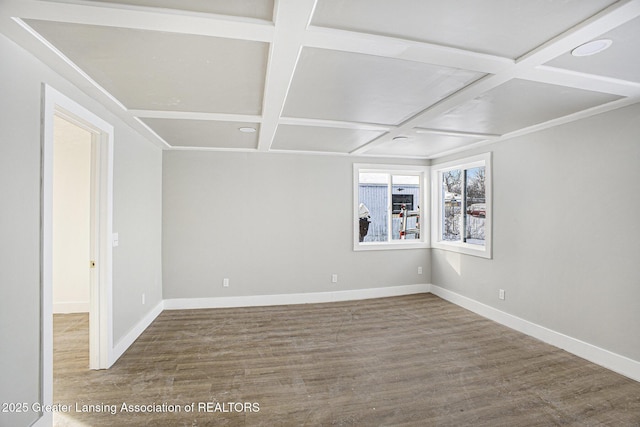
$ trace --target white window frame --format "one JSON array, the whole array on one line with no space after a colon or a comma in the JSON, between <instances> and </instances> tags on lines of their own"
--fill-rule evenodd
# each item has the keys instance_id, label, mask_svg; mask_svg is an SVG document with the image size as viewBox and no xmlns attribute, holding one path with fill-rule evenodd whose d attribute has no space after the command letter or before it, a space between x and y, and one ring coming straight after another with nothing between
<instances>
[{"instance_id":1,"label":"white window frame","mask_svg":"<svg viewBox=\"0 0 640 427\"><path fill-rule=\"evenodd\" d=\"M352 218L353 230L353 251L384 250L409 249L421 249L430 247L430 222L427 216L431 210L426 207L429 201L429 185L430 169L426 166L400 165L368 164L354 163L353 168L353 214ZM397 240L393 240L389 232L389 240L382 242L359 242L359 178L361 172L382 173L393 175L415 175L420 177L420 187L421 185L420 197L417 204L420 212L420 224L421 230L419 239ZM392 201L391 192L393 186L389 185L388 209L389 215L389 222L391 222ZM390 223L387 230L391 230Z\"/></svg>"},{"instance_id":2,"label":"white window frame","mask_svg":"<svg viewBox=\"0 0 640 427\"><path fill-rule=\"evenodd\" d=\"M431 239L433 248L441 249L490 259L492 258L492 177L491 152L431 166L432 200L431 205L432 235ZM442 183L443 173L450 170L475 168L475 167L485 166L485 197L486 201L485 244L481 245L470 244L462 241L448 241L442 240L443 209L442 203L443 197L443 187ZM462 218L466 209L465 195L461 194L463 203L461 208L463 213Z\"/></svg>"}]
</instances>

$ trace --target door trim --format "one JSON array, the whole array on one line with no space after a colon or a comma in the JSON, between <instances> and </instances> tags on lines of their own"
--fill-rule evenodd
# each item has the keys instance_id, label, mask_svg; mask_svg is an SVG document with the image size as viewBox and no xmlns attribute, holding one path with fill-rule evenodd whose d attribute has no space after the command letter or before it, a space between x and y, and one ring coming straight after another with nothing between
<instances>
[{"instance_id":1,"label":"door trim","mask_svg":"<svg viewBox=\"0 0 640 427\"><path fill-rule=\"evenodd\" d=\"M41 197L41 324L41 399L44 404L52 404L53 392L53 308L52 285L53 173L53 149L54 115L58 115L90 132L92 136L92 179L92 209L95 213L95 226L92 231L96 240L92 246L97 264L95 278L92 282L90 294L90 369L108 369L113 363L112 279L113 169L113 126L50 86L43 83L41 137L42 142L41 167L42 180Z\"/></svg>"}]
</instances>

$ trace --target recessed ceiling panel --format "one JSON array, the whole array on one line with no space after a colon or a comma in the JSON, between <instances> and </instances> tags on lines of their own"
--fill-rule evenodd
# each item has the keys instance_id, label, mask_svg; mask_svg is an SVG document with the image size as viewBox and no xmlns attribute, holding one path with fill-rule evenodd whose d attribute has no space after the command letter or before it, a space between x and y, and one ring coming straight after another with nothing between
<instances>
[{"instance_id":1,"label":"recessed ceiling panel","mask_svg":"<svg viewBox=\"0 0 640 427\"><path fill-rule=\"evenodd\" d=\"M342 154L433 158L466 148L483 139L525 134L628 104L636 99L640 78L640 20L636 0L282 0L49 0L1 3L0 27L7 35L134 128L164 148L161 137L172 146L247 150L315 152ZM573 44L608 37L614 45L598 55L576 58L566 52ZM398 134L410 137L403 143L389 140ZM261 132L241 133L239 127L254 127ZM160 138L152 138L150 127Z\"/></svg>"},{"instance_id":2,"label":"recessed ceiling panel","mask_svg":"<svg viewBox=\"0 0 640 427\"><path fill-rule=\"evenodd\" d=\"M414 62L367 55L312 48L305 48L302 52L285 105L284 115L289 117L310 118L384 124L398 124L482 76L481 73L436 66Z\"/></svg>"},{"instance_id":3,"label":"recessed ceiling panel","mask_svg":"<svg viewBox=\"0 0 640 427\"><path fill-rule=\"evenodd\" d=\"M324 152L347 153L380 136L383 132L379 131L351 129L309 126L287 125L279 125L272 148L282 150L311 151Z\"/></svg>"},{"instance_id":4,"label":"recessed ceiling panel","mask_svg":"<svg viewBox=\"0 0 640 427\"><path fill-rule=\"evenodd\" d=\"M514 79L478 97L455 108L440 116L419 124L420 127L434 129L493 134L505 134L515 130L541 123L619 99L618 96L559 86L522 80Z\"/></svg>"},{"instance_id":5,"label":"recessed ceiling panel","mask_svg":"<svg viewBox=\"0 0 640 427\"><path fill-rule=\"evenodd\" d=\"M162 110L256 114L261 112L268 51L267 43L151 31L29 20L29 24L79 67L129 109Z\"/></svg>"},{"instance_id":6,"label":"recessed ceiling panel","mask_svg":"<svg viewBox=\"0 0 640 427\"><path fill-rule=\"evenodd\" d=\"M253 149L257 147L259 124L247 122L227 122L200 120L168 119L144 118L142 121L168 143L172 146L189 147L227 148L232 149ZM252 133L246 133L239 130L244 127L252 127L258 131Z\"/></svg>"},{"instance_id":7,"label":"recessed ceiling panel","mask_svg":"<svg viewBox=\"0 0 640 427\"><path fill-rule=\"evenodd\" d=\"M640 82L640 49L638 45L640 38L640 18L636 18L610 32L596 38L599 39L609 39L613 41L612 45L605 51L589 56L575 57L569 52L547 63L546 65L584 73L593 74L636 82Z\"/></svg>"},{"instance_id":8,"label":"recessed ceiling panel","mask_svg":"<svg viewBox=\"0 0 640 427\"><path fill-rule=\"evenodd\" d=\"M367 154L390 156L429 157L454 149L480 141L482 139L476 137L458 136L434 134L422 134L410 136L407 140L391 140L377 145L367 152Z\"/></svg>"},{"instance_id":9,"label":"recessed ceiling panel","mask_svg":"<svg viewBox=\"0 0 640 427\"><path fill-rule=\"evenodd\" d=\"M241 17L246 17L267 20L272 20L273 12L273 0L236 0L232 1L226 0L91 0L95 1L140 6L144 6L188 11L209 13Z\"/></svg>"},{"instance_id":10,"label":"recessed ceiling panel","mask_svg":"<svg viewBox=\"0 0 640 427\"><path fill-rule=\"evenodd\" d=\"M561 1L547 0L462 0L454 1L432 0L319 0L312 21L312 25L404 38L512 58L519 57L616 2L612 0L565 0Z\"/></svg>"}]
</instances>

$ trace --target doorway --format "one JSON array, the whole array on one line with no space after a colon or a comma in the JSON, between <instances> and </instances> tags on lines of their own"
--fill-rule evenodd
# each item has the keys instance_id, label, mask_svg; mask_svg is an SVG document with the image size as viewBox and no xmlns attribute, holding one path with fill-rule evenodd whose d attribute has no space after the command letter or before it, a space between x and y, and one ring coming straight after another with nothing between
<instances>
[{"instance_id":1,"label":"doorway","mask_svg":"<svg viewBox=\"0 0 640 427\"><path fill-rule=\"evenodd\" d=\"M96 141L93 133L74 123L77 120L69 120L59 112L55 112L53 123L53 156L52 281L53 317L54 385L54 399L59 401L61 390L57 388L59 371L67 369L70 365L85 369L89 369L90 292L96 281L92 265L96 250L97 237L93 226L96 222L95 202L95 176L92 172L95 156Z\"/></svg>"},{"instance_id":2,"label":"doorway","mask_svg":"<svg viewBox=\"0 0 640 427\"><path fill-rule=\"evenodd\" d=\"M96 214L92 200L95 195L91 164L95 163L95 143L93 134L56 113L54 117L53 192L53 275L52 280L53 314L90 313L90 282L94 281L92 263L94 258L96 238L94 225Z\"/></svg>"},{"instance_id":3,"label":"doorway","mask_svg":"<svg viewBox=\"0 0 640 427\"><path fill-rule=\"evenodd\" d=\"M42 400L46 405L52 403L53 393L53 333L54 291L53 287L54 233L54 161L55 135L61 123L86 136L86 143L91 147L86 147L88 182L88 199L81 203L88 203L84 210L89 230L85 237L88 247L85 268L88 287L85 300L66 301L77 309L83 305L89 311L89 369L108 369L113 362L112 317L112 207L113 159L113 126L48 85L43 85L42 170L42 262L41 266L42 300L42 336L41 340ZM69 298L83 299L82 295Z\"/></svg>"}]
</instances>

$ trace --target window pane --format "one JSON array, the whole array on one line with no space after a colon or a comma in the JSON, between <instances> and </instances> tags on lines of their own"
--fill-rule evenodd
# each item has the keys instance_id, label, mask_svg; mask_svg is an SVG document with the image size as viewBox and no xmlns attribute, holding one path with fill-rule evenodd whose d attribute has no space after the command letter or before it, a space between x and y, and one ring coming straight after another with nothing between
<instances>
[{"instance_id":1,"label":"window pane","mask_svg":"<svg viewBox=\"0 0 640 427\"><path fill-rule=\"evenodd\" d=\"M415 175L410 176L398 175L392 175L392 239L397 240L401 239L406 240L410 240L419 239L419 208L418 204L420 199L420 177Z\"/></svg>"},{"instance_id":2,"label":"window pane","mask_svg":"<svg viewBox=\"0 0 640 427\"><path fill-rule=\"evenodd\" d=\"M388 214L389 174L360 172L359 177L359 226L360 242L384 242L388 240Z\"/></svg>"},{"instance_id":3,"label":"window pane","mask_svg":"<svg viewBox=\"0 0 640 427\"><path fill-rule=\"evenodd\" d=\"M465 219L465 242L472 244L485 245L486 200L485 195L485 167L478 167L466 170L465 199L466 214Z\"/></svg>"},{"instance_id":4,"label":"window pane","mask_svg":"<svg viewBox=\"0 0 640 427\"><path fill-rule=\"evenodd\" d=\"M460 241L461 206L462 182L462 170L458 169L456 170L450 170L442 173L442 201L441 205L443 210L442 215L442 222L441 226L442 234L441 239L445 241Z\"/></svg>"}]
</instances>

